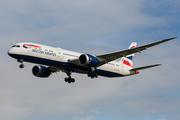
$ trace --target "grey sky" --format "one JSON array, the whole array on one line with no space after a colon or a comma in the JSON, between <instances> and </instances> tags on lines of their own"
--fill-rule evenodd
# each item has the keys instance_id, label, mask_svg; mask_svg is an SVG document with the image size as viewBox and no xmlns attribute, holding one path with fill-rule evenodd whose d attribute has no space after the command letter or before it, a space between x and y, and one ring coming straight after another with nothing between
<instances>
[{"instance_id":1,"label":"grey sky","mask_svg":"<svg viewBox=\"0 0 180 120\"><path fill-rule=\"evenodd\" d=\"M75 84L68 84L64 82L65 74L61 72L53 75L46 79L42 79L32 76L31 69L35 64L25 63L25 69L18 69L19 63L14 59L10 58L7 54L8 49L15 43L25 41L38 43L62 48L80 52L99 54L115 51L128 48L130 43L136 41L140 45L170 37L179 36L179 27L180 2L177 0L154 0L150 1L140 0L133 0L129 1L121 0L90 0L85 1L81 0L58 1L58 0L49 1L45 0L33 0L29 1L25 0L0 0L0 28L1 56L0 71L1 75L0 80L0 119L5 120L60 120L95 120L108 119L117 120L121 119L126 120L176 120L180 119L180 87L179 74L180 46L179 38L177 39L149 49L135 56L134 67L138 67L151 64L162 63L162 66L142 71L141 70L139 75L127 77L110 79L102 77L92 80L85 75L77 74L72 75L76 80Z\"/></svg>"}]
</instances>

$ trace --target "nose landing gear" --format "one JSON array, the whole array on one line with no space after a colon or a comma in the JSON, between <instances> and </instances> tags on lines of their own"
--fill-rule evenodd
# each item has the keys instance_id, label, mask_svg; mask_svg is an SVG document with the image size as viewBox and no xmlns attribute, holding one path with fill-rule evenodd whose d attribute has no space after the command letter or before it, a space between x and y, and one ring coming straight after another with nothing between
<instances>
[{"instance_id":1,"label":"nose landing gear","mask_svg":"<svg viewBox=\"0 0 180 120\"><path fill-rule=\"evenodd\" d=\"M25 67L24 64L19 65L20 68L24 68Z\"/></svg>"},{"instance_id":2,"label":"nose landing gear","mask_svg":"<svg viewBox=\"0 0 180 120\"><path fill-rule=\"evenodd\" d=\"M25 66L23 63L23 61L25 60L21 59L16 60L21 63L19 66L20 68L24 68Z\"/></svg>"}]
</instances>

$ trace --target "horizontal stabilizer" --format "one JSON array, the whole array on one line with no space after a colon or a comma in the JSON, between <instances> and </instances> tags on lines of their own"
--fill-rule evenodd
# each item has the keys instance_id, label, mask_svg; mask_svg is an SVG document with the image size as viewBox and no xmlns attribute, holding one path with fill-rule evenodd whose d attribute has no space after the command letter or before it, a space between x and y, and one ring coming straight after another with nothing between
<instances>
[{"instance_id":1,"label":"horizontal stabilizer","mask_svg":"<svg viewBox=\"0 0 180 120\"><path fill-rule=\"evenodd\" d=\"M145 67L134 68L129 71L132 71L141 70L153 67L160 66L162 64L155 64L155 65L143 66Z\"/></svg>"}]
</instances>

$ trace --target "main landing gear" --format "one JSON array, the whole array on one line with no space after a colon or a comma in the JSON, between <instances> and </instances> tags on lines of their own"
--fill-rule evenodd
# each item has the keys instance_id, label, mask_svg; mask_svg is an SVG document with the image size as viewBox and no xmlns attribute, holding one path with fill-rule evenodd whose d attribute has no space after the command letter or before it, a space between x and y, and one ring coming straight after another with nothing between
<instances>
[{"instance_id":1,"label":"main landing gear","mask_svg":"<svg viewBox=\"0 0 180 120\"><path fill-rule=\"evenodd\" d=\"M97 78L98 76L99 75L95 72L90 73L87 74L89 78L90 76L93 80L93 78Z\"/></svg>"},{"instance_id":2,"label":"main landing gear","mask_svg":"<svg viewBox=\"0 0 180 120\"><path fill-rule=\"evenodd\" d=\"M21 59L16 60L21 63L19 66L20 68L24 68L25 66L23 63L23 61L25 60Z\"/></svg>"},{"instance_id":3,"label":"main landing gear","mask_svg":"<svg viewBox=\"0 0 180 120\"><path fill-rule=\"evenodd\" d=\"M70 85L70 83L74 83L75 81L75 79L73 78L71 78L71 73L69 72L67 72L67 74L69 77L64 79L66 83L67 81Z\"/></svg>"},{"instance_id":4,"label":"main landing gear","mask_svg":"<svg viewBox=\"0 0 180 120\"><path fill-rule=\"evenodd\" d=\"M70 75L68 78L65 78L65 82L68 82L70 85L70 83L74 83L75 81L75 79L73 77L72 79Z\"/></svg>"}]
</instances>

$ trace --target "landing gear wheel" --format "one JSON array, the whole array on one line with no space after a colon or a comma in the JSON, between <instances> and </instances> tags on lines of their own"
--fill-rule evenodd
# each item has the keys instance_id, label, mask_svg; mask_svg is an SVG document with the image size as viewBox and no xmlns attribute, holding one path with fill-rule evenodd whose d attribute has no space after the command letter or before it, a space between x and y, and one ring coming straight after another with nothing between
<instances>
[{"instance_id":1,"label":"landing gear wheel","mask_svg":"<svg viewBox=\"0 0 180 120\"><path fill-rule=\"evenodd\" d=\"M64 82L68 82L68 78L63 79L66 81Z\"/></svg>"},{"instance_id":2,"label":"landing gear wheel","mask_svg":"<svg viewBox=\"0 0 180 120\"><path fill-rule=\"evenodd\" d=\"M97 72L94 76L95 76L96 79L98 76Z\"/></svg>"},{"instance_id":3,"label":"landing gear wheel","mask_svg":"<svg viewBox=\"0 0 180 120\"><path fill-rule=\"evenodd\" d=\"M68 78L68 83L70 84L72 81L71 77Z\"/></svg>"},{"instance_id":4,"label":"landing gear wheel","mask_svg":"<svg viewBox=\"0 0 180 120\"><path fill-rule=\"evenodd\" d=\"M93 79L94 77L92 74L91 78Z\"/></svg>"},{"instance_id":5,"label":"landing gear wheel","mask_svg":"<svg viewBox=\"0 0 180 120\"><path fill-rule=\"evenodd\" d=\"M72 77L71 82L74 83L75 81L74 77L73 79Z\"/></svg>"},{"instance_id":6,"label":"landing gear wheel","mask_svg":"<svg viewBox=\"0 0 180 120\"><path fill-rule=\"evenodd\" d=\"M70 85L70 83L74 83L75 81L75 79L70 77L68 78L63 79L66 81L64 82L68 82Z\"/></svg>"},{"instance_id":7,"label":"landing gear wheel","mask_svg":"<svg viewBox=\"0 0 180 120\"><path fill-rule=\"evenodd\" d=\"M69 85L71 83L71 79L69 79L68 81Z\"/></svg>"},{"instance_id":8,"label":"landing gear wheel","mask_svg":"<svg viewBox=\"0 0 180 120\"><path fill-rule=\"evenodd\" d=\"M91 77L91 73L86 74L89 76L87 77Z\"/></svg>"},{"instance_id":9,"label":"landing gear wheel","mask_svg":"<svg viewBox=\"0 0 180 120\"><path fill-rule=\"evenodd\" d=\"M93 80L93 78L97 78L98 76L99 75L95 72L90 73L87 74L89 78L90 76Z\"/></svg>"},{"instance_id":10,"label":"landing gear wheel","mask_svg":"<svg viewBox=\"0 0 180 120\"><path fill-rule=\"evenodd\" d=\"M22 64L18 67L23 68L24 68L24 64Z\"/></svg>"}]
</instances>

